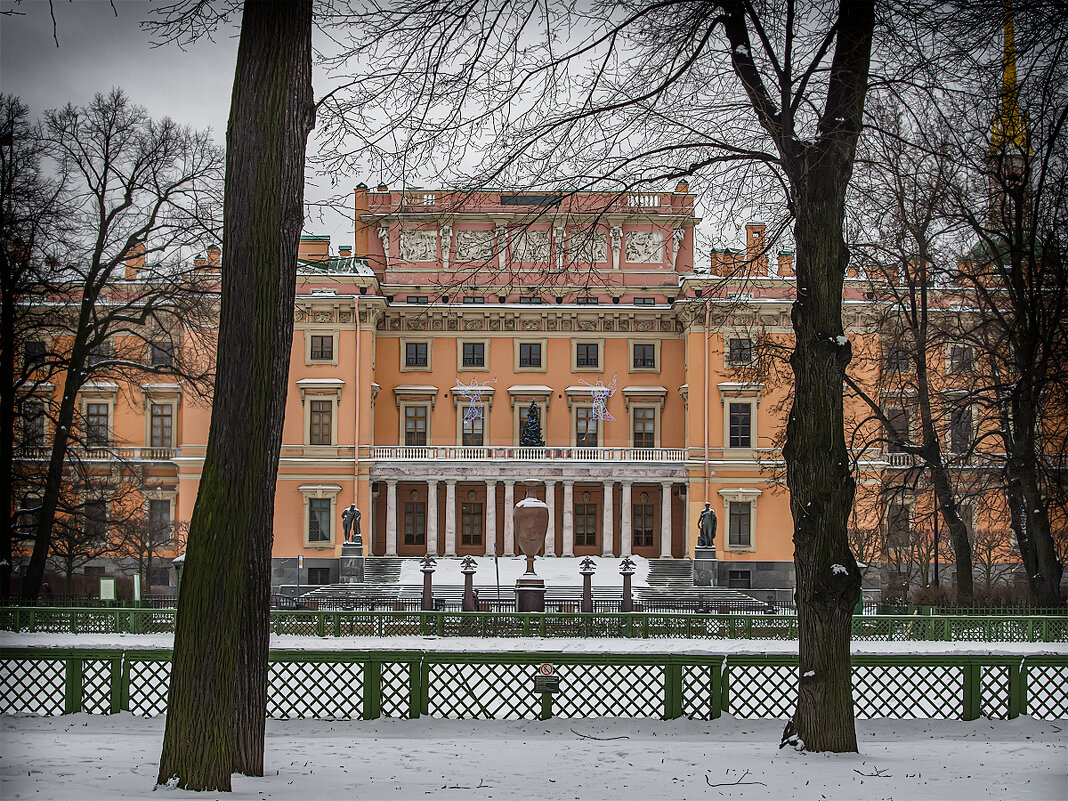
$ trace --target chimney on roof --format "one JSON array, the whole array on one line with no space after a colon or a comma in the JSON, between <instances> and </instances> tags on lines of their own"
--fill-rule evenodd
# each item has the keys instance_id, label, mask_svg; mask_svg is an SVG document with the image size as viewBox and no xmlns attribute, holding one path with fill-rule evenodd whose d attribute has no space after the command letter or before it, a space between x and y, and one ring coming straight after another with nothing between
<instances>
[{"instance_id":1,"label":"chimney on roof","mask_svg":"<svg viewBox=\"0 0 1068 801\"><path fill-rule=\"evenodd\" d=\"M768 272L768 264L765 239L766 225L761 222L753 222L746 225L746 254L747 268L746 273L751 276L766 276Z\"/></svg>"},{"instance_id":2,"label":"chimney on roof","mask_svg":"<svg viewBox=\"0 0 1068 801\"><path fill-rule=\"evenodd\" d=\"M221 249L216 245L211 245L206 248L208 267L213 269L215 271L219 271L221 268Z\"/></svg>"},{"instance_id":3,"label":"chimney on roof","mask_svg":"<svg viewBox=\"0 0 1068 801\"><path fill-rule=\"evenodd\" d=\"M678 181L675 189L675 193L682 194L688 193L689 189L689 184L686 179L682 179Z\"/></svg>"},{"instance_id":4,"label":"chimney on roof","mask_svg":"<svg viewBox=\"0 0 1068 801\"><path fill-rule=\"evenodd\" d=\"M777 267L777 272L779 277L794 277L795 273L794 266L794 255L792 251L786 250L782 250L778 252Z\"/></svg>"},{"instance_id":5,"label":"chimney on roof","mask_svg":"<svg viewBox=\"0 0 1068 801\"><path fill-rule=\"evenodd\" d=\"M211 245L206 248L205 253L194 256L194 271L197 273L218 273L221 269L221 249L216 245Z\"/></svg>"},{"instance_id":6,"label":"chimney on roof","mask_svg":"<svg viewBox=\"0 0 1068 801\"><path fill-rule=\"evenodd\" d=\"M350 258L352 254L352 246L347 244L345 245L338 245L338 253L339 257L344 258Z\"/></svg>"},{"instance_id":7,"label":"chimney on roof","mask_svg":"<svg viewBox=\"0 0 1068 801\"><path fill-rule=\"evenodd\" d=\"M125 280L132 281L137 280L139 272L145 268L146 264L146 248L143 242L137 241L133 245L125 257L125 271L124 276Z\"/></svg>"},{"instance_id":8,"label":"chimney on roof","mask_svg":"<svg viewBox=\"0 0 1068 801\"><path fill-rule=\"evenodd\" d=\"M327 263L329 259L330 236L323 236L305 235L300 238L298 253L298 260L305 262L316 263Z\"/></svg>"}]
</instances>

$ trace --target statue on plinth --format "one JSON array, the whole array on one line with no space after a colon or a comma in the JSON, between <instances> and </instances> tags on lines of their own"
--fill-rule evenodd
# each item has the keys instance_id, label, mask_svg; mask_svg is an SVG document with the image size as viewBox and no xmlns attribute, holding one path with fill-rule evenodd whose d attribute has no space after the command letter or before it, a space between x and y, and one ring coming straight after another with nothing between
<instances>
[{"instance_id":1,"label":"statue on plinth","mask_svg":"<svg viewBox=\"0 0 1068 801\"><path fill-rule=\"evenodd\" d=\"M358 542L361 538L360 523L361 517L361 513L354 503L342 512L342 519L345 542Z\"/></svg>"},{"instance_id":2,"label":"statue on plinth","mask_svg":"<svg viewBox=\"0 0 1068 801\"><path fill-rule=\"evenodd\" d=\"M697 547L708 548L713 548L717 525L717 518L715 512L710 508L710 503L706 501L705 508L700 514L698 521L699 538L698 538Z\"/></svg>"}]
</instances>

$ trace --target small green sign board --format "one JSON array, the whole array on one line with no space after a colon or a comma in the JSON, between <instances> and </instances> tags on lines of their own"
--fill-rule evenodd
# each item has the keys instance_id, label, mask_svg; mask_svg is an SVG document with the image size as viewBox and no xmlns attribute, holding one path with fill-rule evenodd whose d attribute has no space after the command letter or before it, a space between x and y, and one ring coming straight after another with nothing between
<instances>
[{"instance_id":1,"label":"small green sign board","mask_svg":"<svg viewBox=\"0 0 1068 801\"><path fill-rule=\"evenodd\" d=\"M552 693L558 693L560 690L560 677L556 675L536 675L534 678L534 692L539 694Z\"/></svg>"}]
</instances>

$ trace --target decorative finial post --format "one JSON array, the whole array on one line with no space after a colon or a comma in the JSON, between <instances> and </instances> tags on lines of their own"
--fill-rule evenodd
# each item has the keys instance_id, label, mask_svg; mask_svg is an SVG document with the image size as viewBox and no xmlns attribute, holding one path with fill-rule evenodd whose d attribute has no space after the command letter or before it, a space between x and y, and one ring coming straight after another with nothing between
<instances>
[{"instance_id":1,"label":"decorative finial post","mask_svg":"<svg viewBox=\"0 0 1068 801\"><path fill-rule=\"evenodd\" d=\"M431 555L426 555L420 560L421 568L424 577L423 582L421 605L421 611L433 611L432 576L435 570L436 565L436 561Z\"/></svg>"},{"instance_id":2,"label":"decorative finial post","mask_svg":"<svg viewBox=\"0 0 1068 801\"><path fill-rule=\"evenodd\" d=\"M464 592L462 610L466 612L477 611L477 607L473 585L473 577L477 569L477 563L475 559L468 555L461 561L461 571L464 576Z\"/></svg>"},{"instance_id":3,"label":"decorative finial post","mask_svg":"<svg viewBox=\"0 0 1068 801\"><path fill-rule=\"evenodd\" d=\"M623 586L621 604L621 612L633 612L632 582L632 578L636 565L628 556L624 556L620 563L619 569L623 579Z\"/></svg>"},{"instance_id":4,"label":"decorative finial post","mask_svg":"<svg viewBox=\"0 0 1068 801\"><path fill-rule=\"evenodd\" d=\"M592 585L592 576L596 569L596 562L588 556L580 562L580 573L583 578L583 583L582 598L580 612L593 612Z\"/></svg>"}]
</instances>

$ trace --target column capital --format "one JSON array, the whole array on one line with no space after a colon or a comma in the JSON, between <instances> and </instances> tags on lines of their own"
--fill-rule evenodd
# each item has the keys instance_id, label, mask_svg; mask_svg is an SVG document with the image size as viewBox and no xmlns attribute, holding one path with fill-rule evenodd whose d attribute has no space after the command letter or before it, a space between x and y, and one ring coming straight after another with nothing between
<instances>
[{"instance_id":1,"label":"column capital","mask_svg":"<svg viewBox=\"0 0 1068 801\"><path fill-rule=\"evenodd\" d=\"M483 481L489 486L496 486L497 483L499 483L499 480L495 478L488 478Z\"/></svg>"},{"instance_id":2,"label":"column capital","mask_svg":"<svg viewBox=\"0 0 1068 801\"><path fill-rule=\"evenodd\" d=\"M436 486L439 482L439 479L433 478L428 478L430 479L426 479L427 484L432 486Z\"/></svg>"},{"instance_id":3,"label":"column capital","mask_svg":"<svg viewBox=\"0 0 1068 801\"><path fill-rule=\"evenodd\" d=\"M513 479L502 479L503 484L507 487L513 487L516 483L517 482Z\"/></svg>"},{"instance_id":4,"label":"column capital","mask_svg":"<svg viewBox=\"0 0 1068 801\"><path fill-rule=\"evenodd\" d=\"M543 480L543 484L547 487L553 487L556 485L557 481L553 480Z\"/></svg>"},{"instance_id":5,"label":"column capital","mask_svg":"<svg viewBox=\"0 0 1068 801\"><path fill-rule=\"evenodd\" d=\"M659 483L664 487L672 487L676 482L673 480L660 480Z\"/></svg>"},{"instance_id":6,"label":"column capital","mask_svg":"<svg viewBox=\"0 0 1068 801\"><path fill-rule=\"evenodd\" d=\"M444 483L448 486L450 487L454 486L458 483L458 479L443 479Z\"/></svg>"},{"instance_id":7,"label":"column capital","mask_svg":"<svg viewBox=\"0 0 1068 801\"><path fill-rule=\"evenodd\" d=\"M391 487L395 487L399 483L399 479L391 478L383 479L387 485Z\"/></svg>"},{"instance_id":8,"label":"column capital","mask_svg":"<svg viewBox=\"0 0 1068 801\"><path fill-rule=\"evenodd\" d=\"M573 487L576 482L575 480L571 479L564 479L563 481L562 479L562 484L566 487Z\"/></svg>"}]
</instances>

